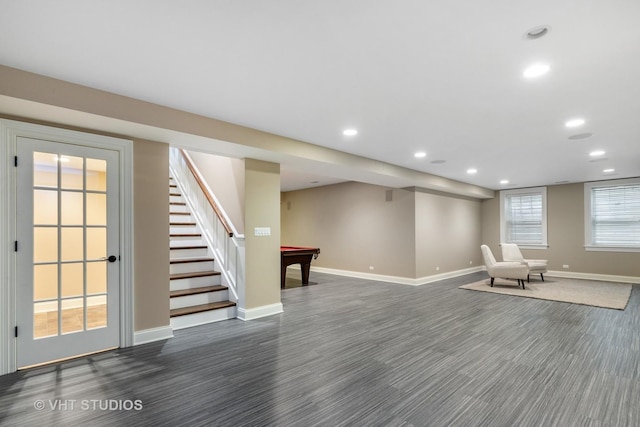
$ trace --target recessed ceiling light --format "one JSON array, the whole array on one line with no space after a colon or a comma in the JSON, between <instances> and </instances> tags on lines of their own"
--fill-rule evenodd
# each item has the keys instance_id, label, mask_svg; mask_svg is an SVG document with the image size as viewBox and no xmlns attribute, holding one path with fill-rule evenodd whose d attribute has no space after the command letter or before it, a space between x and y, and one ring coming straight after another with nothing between
<instances>
[{"instance_id":1,"label":"recessed ceiling light","mask_svg":"<svg viewBox=\"0 0 640 427\"><path fill-rule=\"evenodd\" d=\"M603 173L611 173L615 172L615 169L611 168L607 169L605 169L604 168Z\"/></svg>"},{"instance_id":2,"label":"recessed ceiling light","mask_svg":"<svg viewBox=\"0 0 640 427\"><path fill-rule=\"evenodd\" d=\"M475 174L477 173L477 169L473 168L471 168L467 170L467 174Z\"/></svg>"},{"instance_id":3,"label":"recessed ceiling light","mask_svg":"<svg viewBox=\"0 0 640 427\"><path fill-rule=\"evenodd\" d=\"M509 183L509 180L503 179L505 180L501 180L500 183L500 184L505 185Z\"/></svg>"},{"instance_id":4,"label":"recessed ceiling light","mask_svg":"<svg viewBox=\"0 0 640 427\"><path fill-rule=\"evenodd\" d=\"M524 70L523 75L527 78L533 78L541 76L545 74L550 70L550 66L546 64L539 63L531 66Z\"/></svg>"},{"instance_id":5,"label":"recessed ceiling light","mask_svg":"<svg viewBox=\"0 0 640 427\"><path fill-rule=\"evenodd\" d=\"M422 158L426 157L427 153L425 152L416 152L414 155L414 157L418 158Z\"/></svg>"},{"instance_id":6,"label":"recessed ceiling light","mask_svg":"<svg viewBox=\"0 0 640 427\"><path fill-rule=\"evenodd\" d=\"M358 134L358 131L355 129L346 129L343 131L343 135L348 136L354 136Z\"/></svg>"},{"instance_id":7,"label":"recessed ceiling light","mask_svg":"<svg viewBox=\"0 0 640 427\"><path fill-rule=\"evenodd\" d=\"M527 39L532 40L540 38L546 35L550 31L551 27L546 25L542 25L530 29L524 34L524 38Z\"/></svg>"},{"instance_id":8,"label":"recessed ceiling light","mask_svg":"<svg viewBox=\"0 0 640 427\"><path fill-rule=\"evenodd\" d=\"M600 156L606 154L606 152L602 150L596 150L589 153L589 155L593 157Z\"/></svg>"},{"instance_id":9,"label":"recessed ceiling light","mask_svg":"<svg viewBox=\"0 0 640 427\"><path fill-rule=\"evenodd\" d=\"M565 123L565 127L570 128L578 127L583 125L585 122L585 120L581 118L576 118L570 120Z\"/></svg>"}]
</instances>

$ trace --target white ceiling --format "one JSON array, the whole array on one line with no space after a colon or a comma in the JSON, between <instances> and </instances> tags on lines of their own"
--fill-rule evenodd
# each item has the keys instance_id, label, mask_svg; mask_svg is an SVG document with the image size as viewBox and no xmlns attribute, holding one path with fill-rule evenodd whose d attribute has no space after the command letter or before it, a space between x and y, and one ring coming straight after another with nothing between
<instances>
[{"instance_id":1,"label":"white ceiling","mask_svg":"<svg viewBox=\"0 0 640 427\"><path fill-rule=\"evenodd\" d=\"M640 0L541 0L534 2L515 0L407 0L401 1L347 0L304 1L296 0L68 1L0 1L0 64L207 116L421 171L493 189L640 176ZM283 167L283 180L290 179L290 188L324 179L292 166ZM550 64L550 73L537 79L526 80L522 70L536 61ZM526 30L542 25L551 26L547 36L534 40L525 39ZM574 117L586 118L585 126L567 130L563 122ZM341 131L349 126L359 129L356 137L344 137ZM607 152L595 161L588 154L596 148ZM571 140L570 135L592 133L590 138ZM419 149L428 152L424 160L412 157ZM479 171L473 177L465 172L472 167ZM616 168L613 174L602 173L604 168Z\"/></svg>"}]
</instances>

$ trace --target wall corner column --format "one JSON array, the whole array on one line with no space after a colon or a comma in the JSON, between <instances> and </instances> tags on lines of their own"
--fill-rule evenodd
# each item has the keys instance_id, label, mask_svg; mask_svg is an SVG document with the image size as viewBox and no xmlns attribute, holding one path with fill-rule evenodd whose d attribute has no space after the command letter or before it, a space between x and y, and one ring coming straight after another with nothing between
<instances>
[{"instance_id":1,"label":"wall corner column","mask_svg":"<svg viewBox=\"0 0 640 427\"><path fill-rule=\"evenodd\" d=\"M245 158L245 279L244 300L238 310L238 319L249 320L283 312L280 294L280 168L280 164Z\"/></svg>"}]
</instances>

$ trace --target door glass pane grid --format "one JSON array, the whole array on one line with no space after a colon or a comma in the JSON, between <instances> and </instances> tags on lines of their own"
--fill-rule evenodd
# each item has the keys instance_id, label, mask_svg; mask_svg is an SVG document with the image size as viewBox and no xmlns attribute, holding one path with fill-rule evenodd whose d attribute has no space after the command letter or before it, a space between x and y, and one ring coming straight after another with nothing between
<instances>
[{"instance_id":1,"label":"door glass pane grid","mask_svg":"<svg viewBox=\"0 0 640 427\"><path fill-rule=\"evenodd\" d=\"M106 161L93 159L87 159L86 196L86 257L87 261L86 266L87 271L86 280L86 329L95 329L107 327L107 263L103 261L90 261L107 258L107 196L106 173Z\"/></svg>"},{"instance_id":2,"label":"door glass pane grid","mask_svg":"<svg viewBox=\"0 0 640 427\"><path fill-rule=\"evenodd\" d=\"M107 263L103 261L97 261L107 257L107 174L106 161L97 159L86 158L86 165L86 250L86 329L94 329L107 327Z\"/></svg>"},{"instance_id":3,"label":"door glass pane grid","mask_svg":"<svg viewBox=\"0 0 640 427\"><path fill-rule=\"evenodd\" d=\"M34 152L33 156L34 168L33 175L35 187L48 188L59 188L59 175L58 171L59 167L58 155L54 153Z\"/></svg>"},{"instance_id":4,"label":"door glass pane grid","mask_svg":"<svg viewBox=\"0 0 640 427\"><path fill-rule=\"evenodd\" d=\"M106 256L106 161L80 157L60 156L49 153L34 152L34 271L33 295L34 307L34 338L41 338L103 327L107 327L106 300L106 267L104 261L86 263L90 259L97 260ZM87 229L88 221L93 225Z\"/></svg>"},{"instance_id":5,"label":"door glass pane grid","mask_svg":"<svg viewBox=\"0 0 640 427\"><path fill-rule=\"evenodd\" d=\"M34 338L36 339L59 335L59 282L58 263L45 263L43 264L34 264L33 272L34 328Z\"/></svg>"},{"instance_id":6,"label":"door glass pane grid","mask_svg":"<svg viewBox=\"0 0 640 427\"><path fill-rule=\"evenodd\" d=\"M53 153L33 152L33 249L33 293L34 339L60 335L60 267L59 263L60 245L60 157Z\"/></svg>"}]
</instances>

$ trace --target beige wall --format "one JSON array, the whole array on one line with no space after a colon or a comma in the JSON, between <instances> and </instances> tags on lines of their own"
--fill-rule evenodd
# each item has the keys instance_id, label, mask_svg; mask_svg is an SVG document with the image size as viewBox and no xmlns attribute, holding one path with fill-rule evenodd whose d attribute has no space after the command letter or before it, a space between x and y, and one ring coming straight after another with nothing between
<instances>
[{"instance_id":1,"label":"beige wall","mask_svg":"<svg viewBox=\"0 0 640 427\"><path fill-rule=\"evenodd\" d=\"M137 331L165 326L169 325L169 184L169 146L166 144L137 140L133 143L134 167L134 252L135 257L134 272L135 311L134 328Z\"/></svg>"},{"instance_id":2,"label":"beige wall","mask_svg":"<svg viewBox=\"0 0 640 427\"><path fill-rule=\"evenodd\" d=\"M549 270L594 274L629 276L640 277L640 253L589 251L584 250L584 183L557 185L547 187L548 250L523 250L524 256L530 258L542 258L549 260ZM499 214L499 195L496 198L482 201L483 227L483 242L489 245L497 259L501 259L501 254L499 246L500 233ZM564 269L562 265L569 265L569 269Z\"/></svg>"},{"instance_id":3,"label":"beige wall","mask_svg":"<svg viewBox=\"0 0 640 427\"><path fill-rule=\"evenodd\" d=\"M479 249L482 236L481 204L479 200L448 195L416 191L416 277L422 277L465 269L482 265L482 259Z\"/></svg>"},{"instance_id":4,"label":"beige wall","mask_svg":"<svg viewBox=\"0 0 640 427\"><path fill-rule=\"evenodd\" d=\"M194 163L230 220L236 230L240 234L244 234L244 161L239 159L230 158L211 154L189 151L189 153Z\"/></svg>"},{"instance_id":5,"label":"beige wall","mask_svg":"<svg viewBox=\"0 0 640 427\"><path fill-rule=\"evenodd\" d=\"M308 189L282 193L282 244L286 245L319 247L321 252L317 260L312 261L312 266L411 278L415 278L415 238L414 227L415 217L414 192L354 182L349 182Z\"/></svg>"},{"instance_id":6,"label":"beige wall","mask_svg":"<svg viewBox=\"0 0 640 427\"><path fill-rule=\"evenodd\" d=\"M273 163L250 159L245 159L245 224L246 228L245 241L245 258L246 262L244 298L245 302L245 310L280 303L280 207L279 203L280 185L280 164ZM254 227L270 227L270 236L254 236Z\"/></svg>"},{"instance_id":7,"label":"beige wall","mask_svg":"<svg viewBox=\"0 0 640 427\"><path fill-rule=\"evenodd\" d=\"M499 193L497 193L495 198L481 201L481 211L482 231L481 244L485 244L489 246L497 260L502 260L499 243L500 243L500 225L499 218L500 212ZM478 246L478 250L480 253L480 249Z\"/></svg>"}]
</instances>

